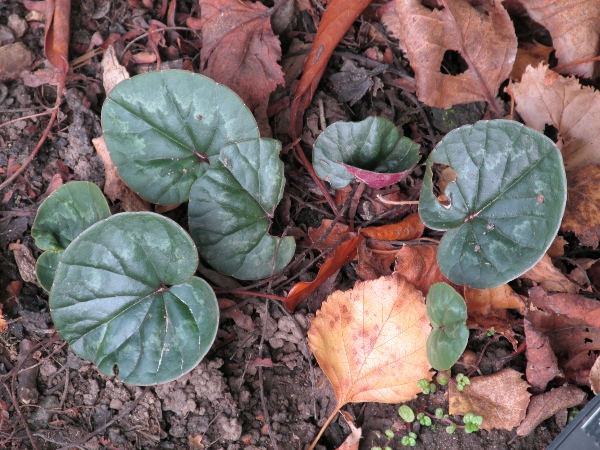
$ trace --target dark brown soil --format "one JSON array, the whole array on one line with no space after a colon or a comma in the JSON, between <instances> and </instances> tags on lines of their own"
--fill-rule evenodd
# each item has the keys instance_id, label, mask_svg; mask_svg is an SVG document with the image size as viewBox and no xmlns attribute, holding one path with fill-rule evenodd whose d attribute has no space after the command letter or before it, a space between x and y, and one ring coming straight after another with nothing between
<instances>
[{"instance_id":1,"label":"dark brown soil","mask_svg":"<svg viewBox=\"0 0 600 450\"><path fill-rule=\"evenodd\" d=\"M69 80L58 121L35 160L15 182L1 192L0 217L0 302L10 327L0 335L0 447L15 449L136 449L275 449L306 449L335 404L332 388L317 365L306 344L306 333L315 307L333 288L350 288L357 278L351 266L343 269L336 279L290 315L277 303L247 297L238 305L236 320L223 319L214 348L196 369L174 382L146 389L125 384L99 373L92 364L75 356L55 332L49 314L46 293L17 268L15 252L8 245L20 241L36 259L39 253L30 235L31 223L53 176L59 173L64 180L90 180L103 187L104 168L90 141L101 134L99 115L104 96L99 56L92 56L79 66ZM427 152L447 131L463 123L473 123L485 114L485 104L457 106L451 114L418 105L391 84L389 72L347 56L335 56L306 116L304 142L310 145L322 128L320 121L358 120L374 114L392 119ZM46 111L54 102L54 86L27 87L19 75L0 84L0 122L7 125L0 128L0 169L23 163L41 136L49 115L7 123L17 118ZM134 27L146 27L157 15L123 0L85 2L74 0L71 25L72 59L86 53L95 32L107 39L110 33L123 34ZM502 431L446 434L443 427L418 429L417 449L542 449L561 431L554 419L548 419L530 436L513 440L514 432ZM300 238L309 226L316 227L327 213L314 185L295 161L286 156L286 170L291 175L280 217L284 225L292 223ZM398 405L358 404L344 407L363 429L362 449L387 445L383 430L399 426ZM33 52L37 66L43 65L43 28L30 21L23 36L14 38ZM311 17L299 12L281 35L285 59L290 58L291 31L315 33ZM339 50L355 53L371 40L366 21L350 30ZM339 417L326 431L319 448L333 449L341 444L350 430ZM501 340L488 347L481 366L484 374L492 372L494 359L510 352L509 344ZM28 12L19 0L0 4L0 25L7 25L12 14L23 20ZM443 390L429 397L421 396L410 404L416 409L448 408ZM289 107L271 117L274 134L286 144ZM370 202L360 201L357 222L372 220L377 214ZM400 186L408 198L418 191L418 178ZM130 73L153 70L153 66L129 63ZM257 367L257 358L271 358L274 367ZM178 1L178 11L191 11L192 1ZM189 44L191 54L183 55L197 68L197 55ZM274 102L289 95L289 87L273 95ZM401 448L399 434L388 445L395 450ZM525 360L517 358L509 363L521 370ZM196 35L183 33L192 43L198 44ZM26 393L29 403L14 402ZM314 267L304 275L309 280L316 271Z\"/></svg>"}]
</instances>

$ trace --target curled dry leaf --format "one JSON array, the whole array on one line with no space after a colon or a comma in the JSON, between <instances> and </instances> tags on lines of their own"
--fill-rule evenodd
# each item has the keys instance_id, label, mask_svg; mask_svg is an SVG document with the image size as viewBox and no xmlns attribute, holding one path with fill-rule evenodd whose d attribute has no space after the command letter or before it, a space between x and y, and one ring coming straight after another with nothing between
<instances>
[{"instance_id":1,"label":"curled dry leaf","mask_svg":"<svg viewBox=\"0 0 600 450\"><path fill-rule=\"evenodd\" d=\"M582 168L569 174L567 181L568 192L567 199L567 203L561 226L562 231L573 231L577 236L581 245L597 248L600 241L600 191L597 186L600 186L600 165L594 164Z\"/></svg>"},{"instance_id":2,"label":"curled dry leaf","mask_svg":"<svg viewBox=\"0 0 600 450\"><path fill-rule=\"evenodd\" d=\"M407 55L415 74L418 98L427 105L447 109L457 104L484 100L492 103L502 82L508 78L516 56L517 41L513 25L507 12L500 2L480 2L477 8L463 0L443 0L443 9L431 9L423 6L421 0L395 0L394 6L385 13L382 19L392 34L400 40L400 45ZM456 75L440 72L446 51L458 52L469 66L467 70Z\"/></svg>"},{"instance_id":3,"label":"curled dry leaf","mask_svg":"<svg viewBox=\"0 0 600 450\"><path fill-rule=\"evenodd\" d=\"M559 63L561 65L597 56L600 52L600 29L598 25L600 18L600 3L595 0L562 0L558 2L547 0L521 0L522 5L526 8L529 15L534 21L544 26L550 33ZM591 78L599 73L595 69L595 61L564 67L563 72L569 74Z\"/></svg>"},{"instance_id":4,"label":"curled dry leaf","mask_svg":"<svg viewBox=\"0 0 600 450\"><path fill-rule=\"evenodd\" d=\"M535 266L520 277L529 279L537 283L547 291L574 293L578 293L581 287L570 280L557 268L553 265L549 255L545 255Z\"/></svg>"},{"instance_id":5,"label":"curled dry leaf","mask_svg":"<svg viewBox=\"0 0 600 450\"><path fill-rule=\"evenodd\" d=\"M348 226L338 222L333 227L327 236L320 242L316 244L316 248L321 251L323 251L332 247L341 240L348 230ZM327 231L330 228L333 221L328 219L324 219L319 228L309 228L308 233L310 240L314 243L318 241Z\"/></svg>"},{"instance_id":6,"label":"curled dry leaf","mask_svg":"<svg viewBox=\"0 0 600 450\"><path fill-rule=\"evenodd\" d=\"M23 281L39 285L35 272L36 261L29 247L19 242L9 244L9 250L13 251L14 257L20 274Z\"/></svg>"},{"instance_id":7,"label":"curled dry leaf","mask_svg":"<svg viewBox=\"0 0 600 450\"><path fill-rule=\"evenodd\" d=\"M344 404L352 402L364 402L399 403L413 399L420 391L416 382L421 379L431 379L432 373L426 354L426 343L431 327L427 316L424 297L402 276L394 274L377 280L356 283L354 289L345 292L337 291L330 295L312 322L308 335L308 343L323 371L332 384L337 400L336 408L325 424L324 429Z\"/></svg>"},{"instance_id":8,"label":"curled dry leaf","mask_svg":"<svg viewBox=\"0 0 600 450\"><path fill-rule=\"evenodd\" d=\"M551 346L550 339L544 334L535 329L526 317L524 320L524 328L526 339L526 357L527 361L526 370L526 378L534 390L539 391L545 390L548 383L555 378L563 376L563 372L559 369L557 358Z\"/></svg>"},{"instance_id":9,"label":"curled dry leaf","mask_svg":"<svg viewBox=\"0 0 600 450\"><path fill-rule=\"evenodd\" d=\"M266 134L268 127L266 112L269 96L279 85L284 85L284 75L277 61L282 57L279 39L274 35L270 21L273 12L260 3L254 3L237 0L200 0L201 14L203 22L202 27L203 45L201 51L201 65L203 74L228 87L238 94L244 102L254 113L262 133Z\"/></svg>"},{"instance_id":10,"label":"curled dry leaf","mask_svg":"<svg viewBox=\"0 0 600 450\"><path fill-rule=\"evenodd\" d=\"M591 87L582 86L576 78L572 77L566 78L548 69L548 66L542 64L536 68L528 67L525 72L520 83L511 83L509 87L516 101L516 109L528 126L538 131L543 132L547 124L555 127L564 143L561 150L567 174L590 164L600 164L600 122L597 118L600 114L600 93Z\"/></svg>"},{"instance_id":11,"label":"curled dry leaf","mask_svg":"<svg viewBox=\"0 0 600 450\"><path fill-rule=\"evenodd\" d=\"M458 391L454 383L449 383L449 415L464 415L469 412L482 416L483 422L480 428L485 430L498 429L510 430L519 425L525 416L531 393L527 392L528 384L521 378L522 374L514 369L507 368L493 374L471 378L471 384L465 387L463 391Z\"/></svg>"},{"instance_id":12,"label":"curled dry leaf","mask_svg":"<svg viewBox=\"0 0 600 450\"><path fill-rule=\"evenodd\" d=\"M69 67L68 57L70 30L70 20L71 0L45 0L46 7L44 12L45 20L45 29L44 50L47 58L53 66L66 75Z\"/></svg>"},{"instance_id":13,"label":"curled dry leaf","mask_svg":"<svg viewBox=\"0 0 600 450\"><path fill-rule=\"evenodd\" d=\"M316 278L311 282L299 282L292 288L284 302L289 311L293 312L298 304L312 293L316 291L326 280L336 273L343 266L350 263L357 255L357 247L364 238L356 233L349 233L350 238L336 247L320 268Z\"/></svg>"},{"instance_id":14,"label":"curled dry leaf","mask_svg":"<svg viewBox=\"0 0 600 450\"><path fill-rule=\"evenodd\" d=\"M359 231L360 234L369 238L388 241L392 241L411 240L420 238L424 231L425 226L421 220L419 214L415 213L410 215L400 222L376 227L370 227L364 228Z\"/></svg>"},{"instance_id":15,"label":"curled dry leaf","mask_svg":"<svg viewBox=\"0 0 600 450\"><path fill-rule=\"evenodd\" d=\"M411 246L405 245L396 255L396 263L394 271L403 276L425 295L427 295L431 286L438 282L444 282L449 284L460 293L464 292L461 287L450 282L442 273L439 268L437 261L437 246L431 245L425 245Z\"/></svg>"},{"instance_id":16,"label":"curled dry leaf","mask_svg":"<svg viewBox=\"0 0 600 450\"><path fill-rule=\"evenodd\" d=\"M528 408L526 417L517 428L516 433L519 436L525 436L532 432L540 423L549 418L561 410L574 407L580 404L586 397L586 393L580 389L574 386L565 385L551 391L532 397Z\"/></svg>"},{"instance_id":17,"label":"curled dry leaf","mask_svg":"<svg viewBox=\"0 0 600 450\"><path fill-rule=\"evenodd\" d=\"M518 46L515 62L510 73L510 78L516 81L520 81L525 71L528 66L536 67L541 63L546 63L547 65L551 53L554 49L551 47L546 46L537 42L524 42Z\"/></svg>"},{"instance_id":18,"label":"curled dry leaf","mask_svg":"<svg viewBox=\"0 0 600 450\"><path fill-rule=\"evenodd\" d=\"M484 290L475 289L465 286L464 291L464 297L469 314L488 315L495 310L517 309L522 315L525 311L525 304L523 300L508 284Z\"/></svg>"},{"instance_id":19,"label":"curled dry leaf","mask_svg":"<svg viewBox=\"0 0 600 450\"><path fill-rule=\"evenodd\" d=\"M363 241L358 247L357 251L358 262L355 269L357 273L362 280L374 280L383 276L391 275L392 271L392 266L395 262L397 249L391 243L374 241L369 243Z\"/></svg>"}]
</instances>

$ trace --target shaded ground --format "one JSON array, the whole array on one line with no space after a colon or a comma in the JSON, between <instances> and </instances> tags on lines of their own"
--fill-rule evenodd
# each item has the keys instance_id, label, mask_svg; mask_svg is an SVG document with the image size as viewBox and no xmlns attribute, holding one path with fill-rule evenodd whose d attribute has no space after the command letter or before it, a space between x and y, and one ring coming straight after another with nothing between
<instances>
[{"instance_id":1,"label":"shaded ground","mask_svg":"<svg viewBox=\"0 0 600 450\"><path fill-rule=\"evenodd\" d=\"M7 448L166 449L268 449L303 449L311 442L336 402L332 390L308 349L305 337L312 315L330 290L350 288L357 278L351 265L343 269L339 275L302 305L292 317L276 303L254 298L232 298L236 304L222 321L215 345L203 362L189 374L171 383L146 389L127 385L99 373L91 364L75 356L54 332L48 311L47 294L17 268L16 258L28 258L9 249L9 244L19 241L36 257L40 254L30 235L32 221L53 176L58 174L65 180L89 180L103 186L104 169L90 142L100 134L99 115L104 96L99 56L90 56L76 69L68 84L59 120L33 164L3 194L0 210L0 301L10 325L0 336L0 374L3 384L0 396L0 445ZM377 23L360 22L346 37L340 49L348 53L335 57L307 116L303 139L307 149L325 125L338 120L359 120L371 115L389 117L427 153L446 132L463 123L471 123L485 116L485 105L473 104L455 108L451 114L425 107L396 87L390 71L366 61L358 52L374 39L387 39ZM91 51L96 32L106 41L112 32L121 35L133 29L146 29L157 14L121 1L74 2L72 17L72 58ZM416 449L542 449L561 429L551 418L529 436L512 441L513 433L500 431L447 435L442 427L420 429ZM301 250L308 227L317 227L323 217L330 217L315 186L296 161L284 155L289 182L278 215L278 228L290 225ZM54 87L26 87L19 77L0 83L0 123L44 111L54 102ZM23 163L38 140L49 117L45 115L7 124L0 129L0 169ZM397 405L359 404L345 407L363 428L362 450L387 444L382 432L398 423ZM315 28L309 15L297 12L281 34L287 78L294 80L302 69L298 59L307 49L292 42L292 31L314 34ZM271 110L271 123L276 137L288 144L289 88L274 93L271 104L285 106ZM387 212L387 219L404 217L411 208L398 209L391 214L366 191L357 205L356 223L366 223ZM169 55L167 47L160 47L168 67L197 66L198 37L184 32L189 53ZM23 36L15 39L27 46L39 66L43 61L43 29L30 21ZM483 374L494 372L497 360L513 351L508 343L502 339L488 346L480 367ZM321 441L323 448L336 448L350 431L340 418L331 425ZM448 408L443 390L428 398L419 398L410 404L416 409ZM13 14L22 21L28 12L16 1L0 6L0 24L6 25ZM416 178L401 183L400 193L414 200L421 181ZM130 61L127 68L133 73L156 69L154 65ZM478 352L489 337L474 334L469 347ZM506 364L522 370L523 356L511 360ZM191 2L179 1L177 11L191 11ZM311 280L316 270L312 265L299 279ZM400 435L386 445L400 449ZM261 359L271 359L273 367L260 367ZM278 295L291 287L289 283L278 286ZM398 70L407 65L395 54ZM131 41L114 43L119 51ZM133 49L143 50L144 39ZM170 216L177 218L183 214L176 210ZM217 286L220 281L204 273Z\"/></svg>"}]
</instances>

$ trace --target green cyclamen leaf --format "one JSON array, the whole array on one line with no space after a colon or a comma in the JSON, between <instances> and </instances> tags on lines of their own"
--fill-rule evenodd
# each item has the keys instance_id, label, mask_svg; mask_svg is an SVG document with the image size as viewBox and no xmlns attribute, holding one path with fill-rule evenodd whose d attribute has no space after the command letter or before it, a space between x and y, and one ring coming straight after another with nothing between
<instances>
[{"instance_id":1,"label":"green cyclamen leaf","mask_svg":"<svg viewBox=\"0 0 600 450\"><path fill-rule=\"evenodd\" d=\"M438 261L441 270L450 281L481 289L499 286L523 274L538 262L552 243L560 225L566 202L566 178L560 152L551 140L541 134L514 121L495 120L480 122L453 130L438 144L428 159L419 206L419 213L426 226L438 230L447 230L438 247ZM456 181L448 185L445 192L450 204L442 205L433 192L432 167L435 163L449 166L456 174Z\"/></svg>"},{"instance_id":2,"label":"green cyclamen leaf","mask_svg":"<svg viewBox=\"0 0 600 450\"><path fill-rule=\"evenodd\" d=\"M181 70L171 70L138 75L117 85L110 93L102 109L102 125L107 148L120 176L124 182L142 197L151 202L166 205L178 204L188 200L191 186L206 167L205 161L216 162L222 147L228 143L244 139L258 138L259 134L255 119L239 97L231 90L204 76Z\"/></svg>"},{"instance_id":3,"label":"green cyclamen leaf","mask_svg":"<svg viewBox=\"0 0 600 450\"><path fill-rule=\"evenodd\" d=\"M295 251L295 241L291 238L280 239L269 235L270 217L281 198L285 181L283 173L283 164L279 158L280 142L269 139L253 139L239 142L224 148L220 158L222 163L211 164L210 168L200 177L192 187L188 211L190 233L198 245L200 253L209 264L221 272L240 279L261 279L279 271L289 263Z\"/></svg>"},{"instance_id":4,"label":"green cyclamen leaf","mask_svg":"<svg viewBox=\"0 0 600 450\"><path fill-rule=\"evenodd\" d=\"M465 350L469 336L469 332L466 325L467 311L464 299L448 284L442 282L432 285L427 296L427 301L426 305L428 316L433 328L428 338L426 350L428 359L432 367L439 371L448 370L455 364Z\"/></svg>"},{"instance_id":5,"label":"green cyclamen leaf","mask_svg":"<svg viewBox=\"0 0 600 450\"><path fill-rule=\"evenodd\" d=\"M64 251L56 251L50 250L41 254L36 263L36 276L42 288L48 292L50 292L52 287L57 266Z\"/></svg>"},{"instance_id":6,"label":"green cyclamen leaf","mask_svg":"<svg viewBox=\"0 0 600 450\"><path fill-rule=\"evenodd\" d=\"M50 297L50 309L57 331L71 346L75 353L94 362L102 372L109 375L118 372L118 378L128 383L146 385L166 382L175 379L192 369L208 351L216 335L218 324L218 307L214 293L205 281L193 276L197 267L198 257L193 241L180 226L171 220L153 213L123 213L99 222L86 230L65 250L59 263Z\"/></svg>"},{"instance_id":7,"label":"green cyclamen leaf","mask_svg":"<svg viewBox=\"0 0 600 450\"><path fill-rule=\"evenodd\" d=\"M339 121L329 126L318 138L314 145L313 158L313 165L318 176L322 179L327 181L336 189L342 189L357 177L372 187L379 188L396 183L406 176L419 159L419 146L406 137L401 137L397 129L393 123L385 118L371 117L355 123Z\"/></svg>"},{"instance_id":8,"label":"green cyclamen leaf","mask_svg":"<svg viewBox=\"0 0 600 450\"><path fill-rule=\"evenodd\" d=\"M110 216L110 212L107 202L100 189L93 183L80 181L68 183L60 187L47 197L40 206L33 224L31 233L38 247L43 250L52 250L59 251L63 250L83 231L95 223Z\"/></svg>"}]
</instances>

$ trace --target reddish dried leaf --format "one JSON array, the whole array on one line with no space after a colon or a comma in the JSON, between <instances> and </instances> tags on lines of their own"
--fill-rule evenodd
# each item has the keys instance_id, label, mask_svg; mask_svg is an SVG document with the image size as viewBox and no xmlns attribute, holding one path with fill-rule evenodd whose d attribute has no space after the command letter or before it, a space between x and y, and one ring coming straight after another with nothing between
<instances>
[{"instance_id":1,"label":"reddish dried leaf","mask_svg":"<svg viewBox=\"0 0 600 450\"><path fill-rule=\"evenodd\" d=\"M342 164L348 171L358 179L362 181L369 186L377 189L386 187L397 183L406 177L414 169L412 167L406 171L394 173L381 173L363 169L346 164Z\"/></svg>"},{"instance_id":2,"label":"reddish dried leaf","mask_svg":"<svg viewBox=\"0 0 600 450\"><path fill-rule=\"evenodd\" d=\"M559 369L557 358L551 346L549 337L535 329L526 317L524 320L524 329L527 343L526 352L527 363L526 370L526 376L527 380L536 391L541 391L545 390L548 383L555 378L563 376L563 372Z\"/></svg>"},{"instance_id":3,"label":"reddish dried leaf","mask_svg":"<svg viewBox=\"0 0 600 450\"><path fill-rule=\"evenodd\" d=\"M598 300L578 295L570 294L547 294L540 286L529 290L529 297L533 306L540 309L557 314L564 315L583 324L595 327L600 328L600 303Z\"/></svg>"},{"instance_id":4,"label":"reddish dried leaf","mask_svg":"<svg viewBox=\"0 0 600 450\"><path fill-rule=\"evenodd\" d=\"M449 284L460 293L463 293L463 288L450 282L442 273L439 268L437 261L437 246L431 245L426 245L410 246L406 245L396 254L396 263L394 271L403 276L425 295L427 295L431 286L438 282L445 282Z\"/></svg>"},{"instance_id":5,"label":"reddish dried leaf","mask_svg":"<svg viewBox=\"0 0 600 450\"><path fill-rule=\"evenodd\" d=\"M351 237L346 241L339 245L332 251L332 255L325 261L321 267L315 280L311 282L299 282L291 289L284 303L288 309L293 312L296 306L304 299L317 290L317 288L338 270L345 265L351 262L357 255L357 247L364 238L356 233L348 233Z\"/></svg>"},{"instance_id":6,"label":"reddish dried leaf","mask_svg":"<svg viewBox=\"0 0 600 450\"><path fill-rule=\"evenodd\" d=\"M471 378L471 384L465 387L463 391L458 391L455 383L449 383L449 414L454 415L464 415L469 412L483 417L483 422L480 428L485 430L498 429L510 430L518 425L525 416L531 393L527 392L528 384L522 380L522 374L514 369L507 368L493 374Z\"/></svg>"},{"instance_id":7,"label":"reddish dried leaf","mask_svg":"<svg viewBox=\"0 0 600 450\"><path fill-rule=\"evenodd\" d=\"M591 87L582 86L577 79L573 77L565 78L554 72L545 65L541 65L536 68L528 67L520 83L511 83L509 87L516 101L516 108L528 127L544 132L546 125L555 126L564 144L561 150L566 170L568 173L591 164L600 164L600 121L596 120L600 113L600 93Z\"/></svg>"},{"instance_id":8,"label":"reddish dried leaf","mask_svg":"<svg viewBox=\"0 0 600 450\"><path fill-rule=\"evenodd\" d=\"M484 100L492 103L502 82L508 78L516 56L517 41L512 22L501 2L478 2L477 7L464 0L442 0L443 9L432 9L422 5L421 0L395 0L394 7L385 13L382 19L388 28L400 41L400 45L407 55L415 74L418 99L428 105L447 109L456 104ZM469 66L467 70L456 75L445 74L440 71L446 51L458 51Z\"/></svg>"},{"instance_id":9,"label":"reddish dried leaf","mask_svg":"<svg viewBox=\"0 0 600 450\"><path fill-rule=\"evenodd\" d=\"M409 216L400 222L385 225L377 227L369 227L359 230L360 234L369 238L388 241L397 241L418 239L422 236L425 227L418 214L414 213Z\"/></svg>"},{"instance_id":10,"label":"reddish dried leaf","mask_svg":"<svg viewBox=\"0 0 600 450\"><path fill-rule=\"evenodd\" d=\"M203 74L234 90L254 113L261 128L261 132L266 133L264 126L268 127L266 112L269 96L279 85L284 85L284 76L277 61L281 58L281 48L279 40L273 33L270 22L272 11L260 3L245 2L240 0L200 0L201 14L203 21L202 27L203 45L201 51L201 63Z\"/></svg>"},{"instance_id":11,"label":"reddish dried leaf","mask_svg":"<svg viewBox=\"0 0 600 450\"><path fill-rule=\"evenodd\" d=\"M532 397L528 409L526 417L517 428L516 433L519 436L525 436L532 432L535 428L545 420L551 417L561 410L574 407L580 404L587 396L585 392L574 386L565 385L546 393Z\"/></svg>"},{"instance_id":12,"label":"reddish dried leaf","mask_svg":"<svg viewBox=\"0 0 600 450\"><path fill-rule=\"evenodd\" d=\"M593 164L582 168L569 174L567 181L568 190L567 203L561 226L561 230L566 231L573 231L577 236L581 245L597 248L600 241L600 191L598 187L600 184L600 165Z\"/></svg>"},{"instance_id":13,"label":"reddish dried leaf","mask_svg":"<svg viewBox=\"0 0 600 450\"><path fill-rule=\"evenodd\" d=\"M330 0L321 20L312 48L305 62L303 74L297 86L291 108L290 125L290 134L294 139L301 134L303 119L303 113L310 104L317 87L329 60L335 49L352 24L373 0Z\"/></svg>"},{"instance_id":14,"label":"reddish dried leaf","mask_svg":"<svg viewBox=\"0 0 600 450\"><path fill-rule=\"evenodd\" d=\"M600 3L595 0L562 0L558 2L550 0L521 0L529 15L534 21L544 26L550 33L558 61L560 65L595 57L600 53L600 28L598 24L600 20ZM565 67L560 72L591 78L598 73L593 61Z\"/></svg>"},{"instance_id":15,"label":"reddish dried leaf","mask_svg":"<svg viewBox=\"0 0 600 450\"><path fill-rule=\"evenodd\" d=\"M316 246L317 250L323 251L332 247L341 240L348 230L348 226L337 222L328 235L320 242ZM316 229L312 228L308 228L308 235L313 243L318 241L330 227L332 223L332 220L324 219L322 222L320 227Z\"/></svg>"},{"instance_id":16,"label":"reddish dried leaf","mask_svg":"<svg viewBox=\"0 0 600 450\"><path fill-rule=\"evenodd\" d=\"M44 49L46 57L55 68L60 69L62 73L66 74L69 67L69 57L68 57L70 29L70 18L71 0L45 0L46 7L44 12L45 18L45 32Z\"/></svg>"},{"instance_id":17,"label":"reddish dried leaf","mask_svg":"<svg viewBox=\"0 0 600 450\"><path fill-rule=\"evenodd\" d=\"M535 266L520 277L529 279L537 283L547 291L577 293L581 287L570 280L557 268L553 265L549 255L545 255Z\"/></svg>"},{"instance_id":18,"label":"reddish dried leaf","mask_svg":"<svg viewBox=\"0 0 600 450\"><path fill-rule=\"evenodd\" d=\"M397 248L390 243L373 241L368 244L364 240L358 247L358 262L355 269L357 273L362 280L374 280L383 276L388 276L393 272L392 267L396 259Z\"/></svg>"}]
</instances>

